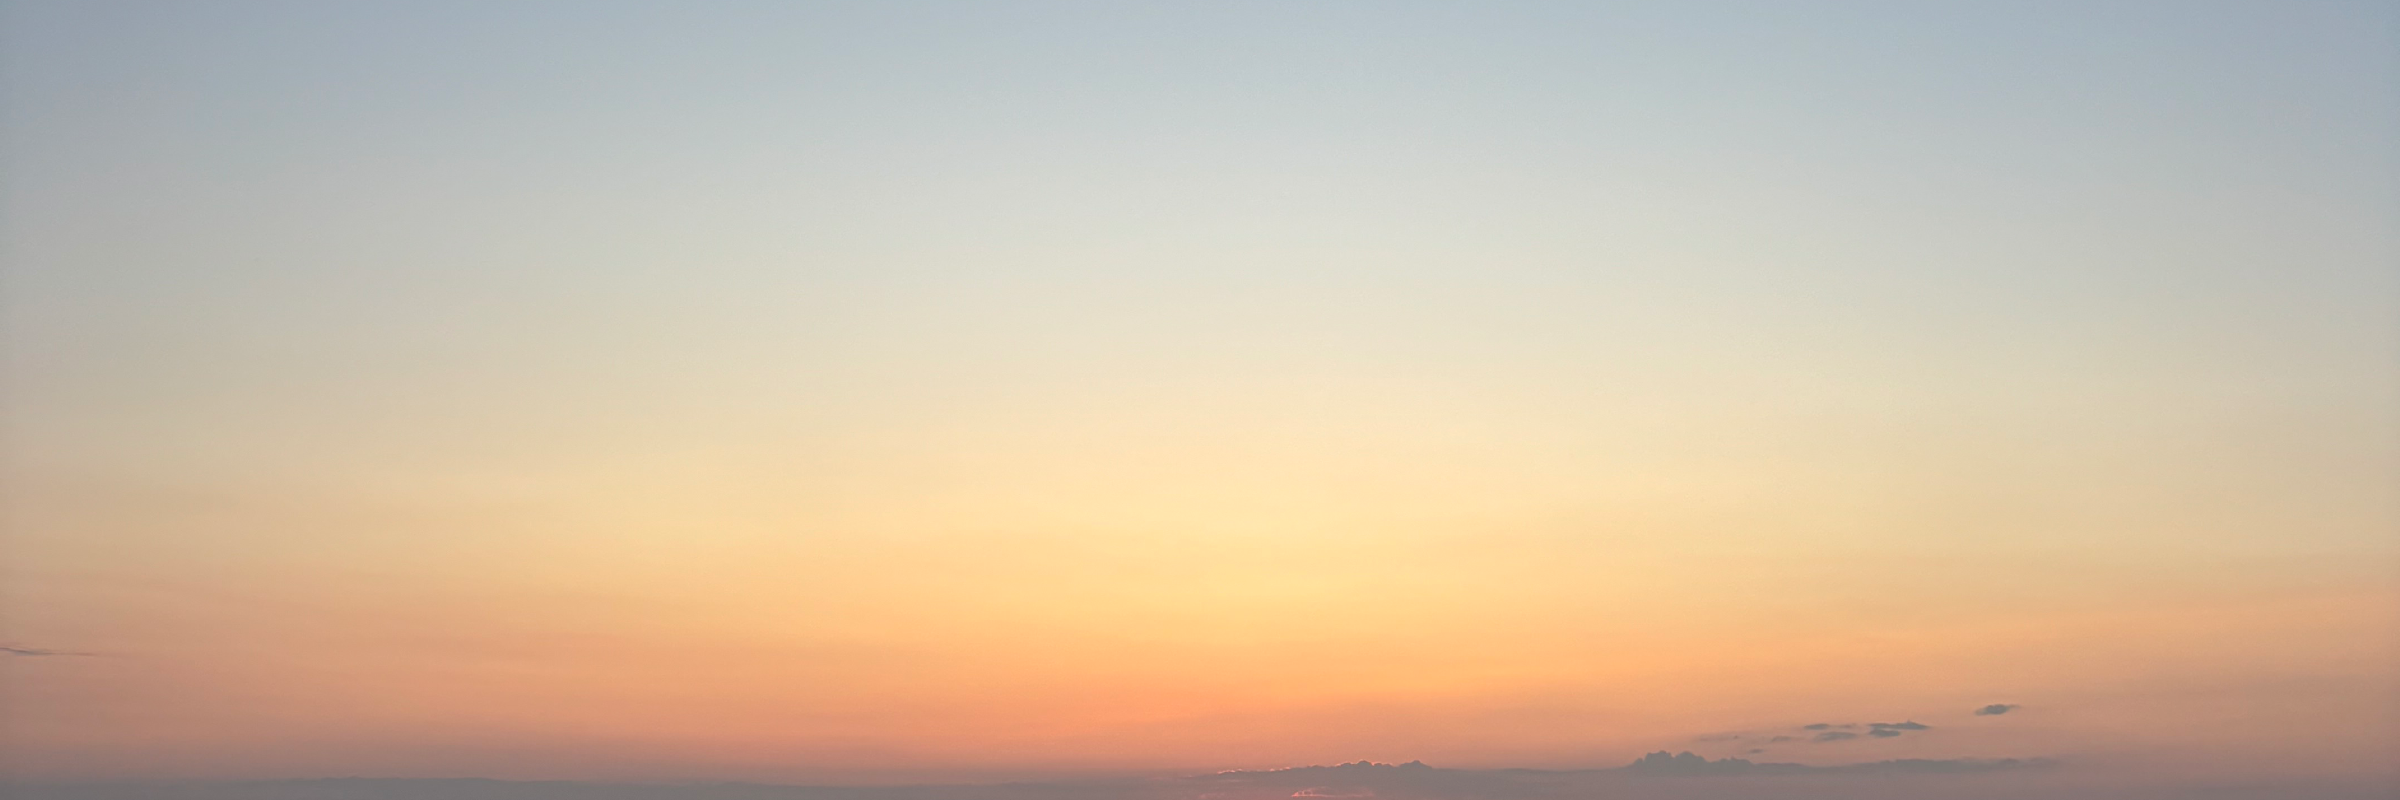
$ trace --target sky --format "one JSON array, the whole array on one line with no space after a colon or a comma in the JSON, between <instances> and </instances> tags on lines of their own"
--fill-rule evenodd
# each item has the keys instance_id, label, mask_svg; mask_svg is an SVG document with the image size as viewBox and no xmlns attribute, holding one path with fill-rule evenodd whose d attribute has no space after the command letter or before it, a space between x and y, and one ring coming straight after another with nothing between
<instances>
[{"instance_id":1,"label":"sky","mask_svg":"<svg viewBox=\"0 0 2400 800\"><path fill-rule=\"evenodd\" d=\"M2017 758L2112 786L2391 786L2400 733L2400 75L2400 11L2381 3L444 3L11 2L0 15L0 256L4 256L6 532L0 546L0 766L11 780L54 784L386 778L891 784L1104 779L1412 759L1457 770L1615 768L1654 750L1814 766Z\"/></svg>"}]
</instances>

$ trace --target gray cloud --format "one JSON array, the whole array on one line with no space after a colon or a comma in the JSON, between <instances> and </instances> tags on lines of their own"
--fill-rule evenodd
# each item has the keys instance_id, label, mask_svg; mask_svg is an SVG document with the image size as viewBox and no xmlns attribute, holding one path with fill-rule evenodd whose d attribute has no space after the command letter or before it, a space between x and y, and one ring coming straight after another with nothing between
<instances>
[{"instance_id":1,"label":"gray cloud","mask_svg":"<svg viewBox=\"0 0 2400 800\"><path fill-rule=\"evenodd\" d=\"M2012 758L1992 759L1960 758L1956 759L1900 759L1818 768L1821 772L1853 774L1869 773L1876 774L1930 773L1935 774L1973 773L2050 768L2058 765L2057 760L2044 758L2022 759Z\"/></svg>"},{"instance_id":2,"label":"gray cloud","mask_svg":"<svg viewBox=\"0 0 2400 800\"><path fill-rule=\"evenodd\" d=\"M2054 766L2056 762L2048 759L1904 759L1829 766L1812 766L1790 763L1761 763L1738 758L1710 759L1687 752L1671 754L1662 751L1649 754L1621 769L1629 773L1663 776L1744 776L1810 774L1958 774L2041 768Z\"/></svg>"},{"instance_id":3,"label":"gray cloud","mask_svg":"<svg viewBox=\"0 0 2400 800\"><path fill-rule=\"evenodd\" d=\"M1868 735L1879 738L1888 738L1900 736L1906 731L1927 730L1930 726L1912 721L1905 721L1901 723L1870 723Z\"/></svg>"},{"instance_id":4,"label":"gray cloud","mask_svg":"<svg viewBox=\"0 0 2400 800\"><path fill-rule=\"evenodd\" d=\"M0 646L0 654L15 657L77 657L94 655L89 653L14 646Z\"/></svg>"},{"instance_id":5,"label":"gray cloud","mask_svg":"<svg viewBox=\"0 0 2400 800\"><path fill-rule=\"evenodd\" d=\"M1978 716L1994 716L2006 714L2020 707L2016 704L1996 703L1981 707L1973 712Z\"/></svg>"},{"instance_id":6,"label":"gray cloud","mask_svg":"<svg viewBox=\"0 0 2400 800\"><path fill-rule=\"evenodd\" d=\"M1672 753L1661 751L1648 754L1621 768L1630 773L1645 775L1678 776L1774 774L1806 771L1807 767L1798 764L1758 763L1739 758L1709 759L1690 752Z\"/></svg>"},{"instance_id":7,"label":"gray cloud","mask_svg":"<svg viewBox=\"0 0 2400 800\"><path fill-rule=\"evenodd\" d=\"M1859 738L1859 734L1854 732L1863 726L1856 723L1813 723L1800 727L1804 731L1816 732L1810 741L1819 742L1834 742ZM1876 738L1894 738L1910 731L1929 730L1930 726L1910 720L1896 723L1877 722L1864 724L1865 735ZM1784 740L1789 737L1780 737L1774 741Z\"/></svg>"}]
</instances>

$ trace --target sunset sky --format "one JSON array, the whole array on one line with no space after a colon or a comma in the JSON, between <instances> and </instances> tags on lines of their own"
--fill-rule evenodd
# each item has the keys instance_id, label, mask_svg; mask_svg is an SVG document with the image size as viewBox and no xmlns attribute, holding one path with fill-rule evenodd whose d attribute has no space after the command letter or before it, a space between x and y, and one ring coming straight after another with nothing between
<instances>
[{"instance_id":1,"label":"sunset sky","mask_svg":"<svg viewBox=\"0 0 2400 800\"><path fill-rule=\"evenodd\" d=\"M1175 773L1411 759L1460 768L1617 766L1654 749L1816 765L1914 758L2042 758L2123 780L2388 781L2400 743L2400 11L2385 3L1182 3L11 2L3 18L6 532L0 543L0 767L39 782L375 777L904 783ZM1819 742L1802 726L1906 722L1926 729Z\"/></svg>"}]
</instances>

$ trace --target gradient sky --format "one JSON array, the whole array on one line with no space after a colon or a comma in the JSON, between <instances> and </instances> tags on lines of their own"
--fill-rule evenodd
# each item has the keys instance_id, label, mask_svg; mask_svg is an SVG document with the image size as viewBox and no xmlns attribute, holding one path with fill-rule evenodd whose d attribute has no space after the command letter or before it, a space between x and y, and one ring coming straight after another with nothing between
<instances>
[{"instance_id":1,"label":"gradient sky","mask_svg":"<svg viewBox=\"0 0 2400 800\"><path fill-rule=\"evenodd\" d=\"M24 780L446 776L891 782L1419 759L1457 767L1615 765L1654 748L1742 754L1723 734L1902 719L1933 726L1900 737L1772 744L1751 758L1824 764L1908 757L2049 757L2122 776L2375 780L2400 738L2400 296L2397 11L2375 3L221 3L17 2L5 14L6 340L5 753Z\"/></svg>"}]
</instances>

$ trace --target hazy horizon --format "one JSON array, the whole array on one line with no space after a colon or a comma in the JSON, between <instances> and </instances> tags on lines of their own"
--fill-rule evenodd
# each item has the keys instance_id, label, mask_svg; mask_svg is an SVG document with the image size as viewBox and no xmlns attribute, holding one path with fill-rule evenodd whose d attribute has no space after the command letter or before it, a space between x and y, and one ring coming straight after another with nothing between
<instances>
[{"instance_id":1,"label":"hazy horizon","mask_svg":"<svg viewBox=\"0 0 2400 800\"><path fill-rule=\"evenodd\" d=\"M602 782L347 778L232 782L93 782L15 785L24 800L1059 800L1078 798L1129 800L1267 800L1271 798L1385 798L1389 800L1452 800L1458 798L1611 797L1620 800L1658 800L1771 796L1795 800L1923 797L1930 794L1957 799L2029 797L2187 798L2274 797L2283 800L2366 800L2388 796L2389 783L2369 779L2332 777L2257 780L2109 774L2050 759L1901 759L1823 767L1753 762L1657 751L1625 766L1576 770L1457 770L1413 762L1396 764L1366 762L1198 775L1064 778L999 783L949 782L838 786L709 781Z\"/></svg>"},{"instance_id":2,"label":"hazy horizon","mask_svg":"<svg viewBox=\"0 0 2400 800\"><path fill-rule=\"evenodd\" d=\"M1575 792L1703 799L1762 791L2004 797L2369 797L2400 778L2400 9L2383 2L1806 3L226 2L8 2L0 19L0 321L6 535L0 538L0 773L49 792L350 777L847 786L1032 781L1072 794L1347 790L1171 782L1231 770L1421 761L1444 770L1361 790L1432 798ZM1817 768L1531 785L1492 770L1619 768L1655 751ZM2044 769L1946 772L1925 765L2006 763Z\"/></svg>"}]
</instances>

